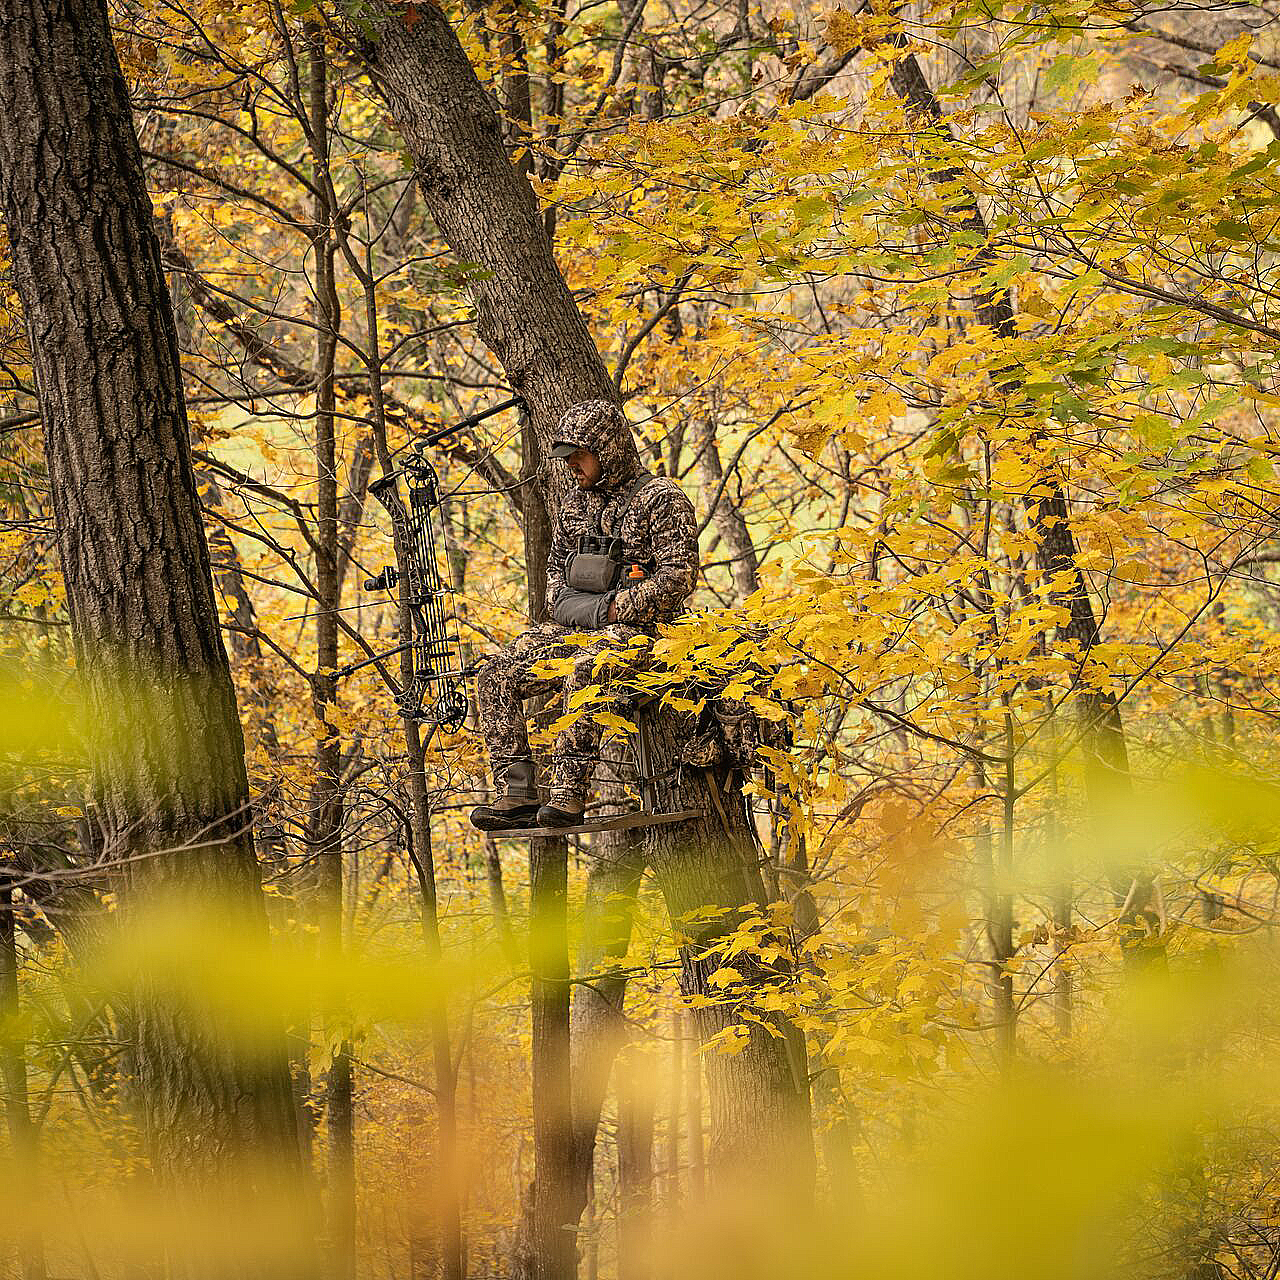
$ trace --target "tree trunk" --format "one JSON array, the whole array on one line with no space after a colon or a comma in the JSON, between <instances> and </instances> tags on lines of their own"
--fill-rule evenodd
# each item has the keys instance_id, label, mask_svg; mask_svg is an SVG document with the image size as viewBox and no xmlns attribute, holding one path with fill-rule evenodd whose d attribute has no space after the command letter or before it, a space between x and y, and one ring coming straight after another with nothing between
<instances>
[{"instance_id":1,"label":"tree trunk","mask_svg":"<svg viewBox=\"0 0 1280 1280\"><path fill-rule=\"evenodd\" d=\"M30 1116L25 1051L20 1022L16 937L13 892L6 872L0 870L0 1082L3 1086L6 1118L17 1185L25 1188L27 1202L32 1208L30 1225L19 1233L17 1243L22 1280L45 1280L46 1272L43 1242L36 1223L40 1220L42 1204L39 1179L37 1135Z\"/></svg>"},{"instance_id":2,"label":"tree trunk","mask_svg":"<svg viewBox=\"0 0 1280 1280\"><path fill-rule=\"evenodd\" d=\"M1083 663L1100 639L1100 629L1084 574L1080 567L1067 499L1056 474L1046 472L1037 487L1048 490L1047 496L1024 498L1027 521L1036 539L1036 560L1044 576L1069 581L1067 589L1054 593L1054 602L1067 611L1070 619L1060 634L1077 642ZM1132 790L1126 739L1119 703L1111 691L1090 689L1085 681L1077 695L1087 791L1096 816L1103 818ZM1122 909L1119 922L1122 950L1131 964L1163 956L1162 926L1157 885L1149 872L1140 870L1113 886ZM919 119L932 128L944 127L941 108L915 56L911 53L895 62L890 83ZM976 309L979 320L1004 339L1016 336L1014 301L1008 287L995 287L980 297ZM978 202L970 198L962 225L985 238L989 232ZM930 176L940 185L952 185L962 176L956 168L941 168ZM1006 389L1015 391L1021 383L1011 371L1004 380Z\"/></svg>"},{"instance_id":3,"label":"tree trunk","mask_svg":"<svg viewBox=\"0 0 1280 1280\"><path fill-rule=\"evenodd\" d=\"M600 1244L599 1215L596 1202L594 1172L589 1174L589 1187L586 1211L583 1220L583 1227L587 1236L585 1256L585 1280L599 1280L600 1268Z\"/></svg>"},{"instance_id":4,"label":"tree trunk","mask_svg":"<svg viewBox=\"0 0 1280 1280\"><path fill-rule=\"evenodd\" d=\"M708 1164L713 1175L786 1188L787 1194L803 1199L812 1187L814 1163L806 1053L803 1038L786 1017L754 1006L754 994L787 981L787 965L763 966L747 955L727 962L716 948L749 914L765 909L767 900L744 796L714 771L686 770L682 782L670 777L657 783L659 810L698 809L704 817L649 830L646 853L681 945L681 989L685 996L717 1001L690 1011L701 1044L729 1035L743 1042L732 1054L713 1047L704 1057L711 1112ZM654 754L659 761L677 759L683 736L683 718L664 710L652 717ZM708 982L711 974L727 963L742 975L729 1000L725 990ZM695 915L708 906L718 908L714 920L698 920Z\"/></svg>"},{"instance_id":5,"label":"tree trunk","mask_svg":"<svg viewBox=\"0 0 1280 1280\"><path fill-rule=\"evenodd\" d=\"M665 1141L665 1198L667 1215L673 1218L677 1215L680 1193L680 1172L682 1089L683 1085L683 1013L678 1009L671 1014L671 1049L669 1065L670 1072Z\"/></svg>"},{"instance_id":6,"label":"tree trunk","mask_svg":"<svg viewBox=\"0 0 1280 1280\"><path fill-rule=\"evenodd\" d=\"M532 1280L572 1280L576 1274L575 1227L583 1206L575 1204L572 1178L574 1145L570 1072L569 977L567 926L567 858L564 838L534 839L530 841L530 958L532 1022L532 1085L535 1163L532 1214Z\"/></svg>"},{"instance_id":7,"label":"tree trunk","mask_svg":"<svg viewBox=\"0 0 1280 1280\"><path fill-rule=\"evenodd\" d=\"M702 1060L696 1046L689 1044L686 1058L685 1091L686 1129L688 1135L689 1157L688 1202L694 1210L704 1201L706 1191L702 1075ZM692 1015L687 1012L681 1018L682 1028L691 1021Z\"/></svg>"},{"instance_id":8,"label":"tree trunk","mask_svg":"<svg viewBox=\"0 0 1280 1280\"><path fill-rule=\"evenodd\" d=\"M313 170L312 245L315 264L313 318L314 326L313 376L315 389L314 450L317 478L316 522L313 542L315 559L315 672L311 675L312 705L318 729L309 802L308 854L314 861L319 947L329 963L338 962L342 953L344 882L342 829L344 810L341 739L332 717L337 704L338 612L340 606L335 364L340 310L335 277L335 245L329 229L333 214L328 197L328 143L327 63L323 28L311 21L305 26L307 110ZM353 1089L350 1043L338 1040L325 1076L325 1121L328 1157L326 1211L328 1273L332 1280L350 1280L354 1276L356 1227ZM330 1017L345 1018L343 1010L330 1010Z\"/></svg>"},{"instance_id":9,"label":"tree trunk","mask_svg":"<svg viewBox=\"0 0 1280 1280\"><path fill-rule=\"evenodd\" d=\"M599 833L586 889L572 1008L572 1068L574 1135L573 1166L574 1221L580 1216L589 1196L598 1128L614 1061L630 1035L622 1013L628 977L617 969L624 962L631 937L635 901L644 867L643 846L632 831Z\"/></svg>"},{"instance_id":10,"label":"tree trunk","mask_svg":"<svg viewBox=\"0 0 1280 1280\"><path fill-rule=\"evenodd\" d=\"M646 1059L630 1054L619 1072L618 1089L617 1161L619 1202L618 1211L618 1280L644 1280L652 1274L655 1099Z\"/></svg>"},{"instance_id":11,"label":"tree trunk","mask_svg":"<svg viewBox=\"0 0 1280 1280\"><path fill-rule=\"evenodd\" d=\"M589 398L617 399L617 393L554 259L537 202L525 175L512 165L491 99L474 72L444 13L433 5L415 8L411 24L399 6L372 0L352 32L414 160L419 185L435 223L460 261L484 268L468 274L467 287L477 310L477 334L501 361L513 389L527 402L540 443L545 447L563 411Z\"/></svg>"},{"instance_id":12,"label":"tree trunk","mask_svg":"<svg viewBox=\"0 0 1280 1280\"><path fill-rule=\"evenodd\" d=\"M759 568L757 554L744 518L730 494L724 480L723 466L719 452L714 421L708 418L699 423L692 442L697 458L700 481L707 504L712 504L710 515L727 553L736 602L740 604L757 589Z\"/></svg>"},{"instance_id":13,"label":"tree trunk","mask_svg":"<svg viewBox=\"0 0 1280 1280\"><path fill-rule=\"evenodd\" d=\"M352 32L414 160L426 206L458 259L484 268L467 279L477 314L477 331L505 369L512 388L524 398L544 451L563 410L587 398L618 399L616 390L556 264L532 188L507 156L497 115L443 12L433 6L415 7L412 22L383 0L373 0ZM773 1015L773 1025L786 1028L779 1039L752 1027L747 1049L731 1058L716 1054L708 1075L713 1096L712 1162L728 1170L750 1169L776 1179L780 1164L798 1164L800 1184L808 1184L812 1163L807 1081L793 1029ZM755 861L744 861L745 815L726 839L702 778L688 777L684 787L666 786L669 806L702 810L703 820L652 829L645 847L674 916L712 902L729 906L728 919L757 902L750 883ZM686 949L686 990L706 992L698 944ZM724 1028L733 1015L724 1006L699 1012L697 1025L705 1037ZM671 760L679 739L669 732L657 755ZM740 792L730 791L727 810L742 813Z\"/></svg>"},{"instance_id":14,"label":"tree trunk","mask_svg":"<svg viewBox=\"0 0 1280 1280\"><path fill-rule=\"evenodd\" d=\"M537 484L527 484L524 489L524 497L520 515L527 576L527 609L530 622L537 623L545 616L547 563L553 534L552 520L546 493ZM522 410L520 415L522 460L521 480L539 476L545 455L529 414Z\"/></svg>"},{"instance_id":15,"label":"tree trunk","mask_svg":"<svg viewBox=\"0 0 1280 1280\"><path fill-rule=\"evenodd\" d=\"M1061 1041L1067 1041L1072 1033L1074 997L1074 982L1070 954L1075 897L1072 851L1063 838L1059 817L1062 800L1056 759L1049 771L1050 796L1046 816L1046 843L1049 856L1059 873L1050 898L1052 915L1051 944L1054 954L1053 1008L1056 1031ZM1056 713L1051 711L1046 739L1051 757L1056 757L1059 751Z\"/></svg>"},{"instance_id":16,"label":"tree trunk","mask_svg":"<svg viewBox=\"0 0 1280 1280\"><path fill-rule=\"evenodd\" d=\"M175 330L129 104L101 0L1 0L0 5L0 194L30 339L64 579L84 694L96 816L108 854L121 861L126 900L133 906L164 893L206 912L215 900L252 936L265 939L265 913L252 841L242 735L214 601L207 547L198 512ZM135 1065L153 1163L164 1185L193 1192L188 1202L212 1209L200 1191L222 1178L225 1194L252 1194L248 1174L232 1193L238 1158L251 1151L297 1173L297 1145L283 1037L249 1059L212 1010L189 1010L166 998L159 972L149 974L134 998ZM177 1265L209 1274L249 1274L263 1264L235 1253L231 1240L225 1256L179 1259Z\"/></svg>"},{"instance_id":17,"label":"tree trunk","mask_svg":"<svg viewBox=\"0 0 1280 1280\"><path fill-rule=\"evenodd\" d=\"M486 835L484 839L487 889L499 942L505 956L514 967L518 964L519 948L511 921L503 880L501 855L496 842L492 836Z\"/></svg>"},{"instance_id":18,"label":"tree trunk","mask_svg":"<svg viewBox=\"0 0 1280 1280\"><path fill-rule=\"evenodd\" d=\"M446 995L440 988L443 953L439 924L439 905L432 838L430 800L426 779L425 748L417 719L402 711L401 720L408 772L410 856L419 885L421 926L429 971L428 981L437 992L427 1016L432 1049L438 1122L439 1174L433 1215L438 1230L441 1280L463 1280L465 1257L462 1217L463 1191L457 1108L457 1073L453 1061ZM387 439L386 401L383 386L375 276L370 255L362 265L356 257L348 239L340 241L346 261L363 286L367 329L369 390L373 408L373 439L383 478L395 470ZM413 636L410 558L407 523L402 509L400 518L393 518L393 548L400 586L399 633L403 643ZM414 655L406 643L400 654L400 678L402 690L413 686Z\"/></svg>"}]
</instances>

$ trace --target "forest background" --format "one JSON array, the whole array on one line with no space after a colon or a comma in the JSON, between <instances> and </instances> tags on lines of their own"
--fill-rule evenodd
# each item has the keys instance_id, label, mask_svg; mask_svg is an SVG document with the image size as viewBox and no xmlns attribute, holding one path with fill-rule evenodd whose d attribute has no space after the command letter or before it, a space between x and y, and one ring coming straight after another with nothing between
<instances>
[{"instance_id":1,"label":"forest background","mask_svg":"<svg viewBox=\"0 0 1280 1280\"><path fill-rule=\"evenodd\" d=\"M129 1272L413 1277L788 1274L1274 1277L1280 1269L1276 1150L1278 544L1280 60L1271 6L1107 3L767 5L625 0L517 4L35 3L0 4L0 179L10 240L0 250L0 460L4 795L0 903L0 1048L7 1127L3 1275L95 1279ZM651 470L678 478L697 507L704 570L690 611L660 638L651 688L693 713L710 685L788 731L744 782L754 841L620 836L526 846L480 835L464 819L486 776L476 732L420 732L397 711L398 658L353 667L401 642L396 598L364 584L395 557L391 525L369 488L432 431L511 398L528 400L425 450L439 473L449 599L468 660L512 637L541 609L546 522L562 480L541 457L557 410L591 393L620 396ZM54 110L80 73L90 105L74 130ZM59 221L118 197L135 222ZM127 352L178 351L179 383ZM51 61L32 56L41 32L74 32ZM138 519L131 479L171 524Z\"/></svg>"}]
</instances>

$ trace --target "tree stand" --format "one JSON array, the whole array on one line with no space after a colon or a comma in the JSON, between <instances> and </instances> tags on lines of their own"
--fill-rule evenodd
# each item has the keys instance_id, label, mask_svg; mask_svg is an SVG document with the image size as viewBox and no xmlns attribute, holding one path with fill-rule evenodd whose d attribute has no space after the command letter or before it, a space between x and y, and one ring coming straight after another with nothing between
<instances>
[{"instance_id":1,"label":"tree stand","mask_svg":"<svg viewBox=\"0 0 1280 1280\"><path fill-rule=\"evenodd\" d=\"M679 766L661 773L654 772L653 728L651 714L645 714L659 700L654 695L636 695L632 701L631 709L636 727L627 737L635 772L640 804L640 811L585 821L581 824L567 827L534 827L491 832L495 839L510 838L522 839L592 833L598 831L653 827L682 822L703 817L703 810L686 808L661 811L658 795L658 784L675 775Z\"/></svg>"}]
</instances>

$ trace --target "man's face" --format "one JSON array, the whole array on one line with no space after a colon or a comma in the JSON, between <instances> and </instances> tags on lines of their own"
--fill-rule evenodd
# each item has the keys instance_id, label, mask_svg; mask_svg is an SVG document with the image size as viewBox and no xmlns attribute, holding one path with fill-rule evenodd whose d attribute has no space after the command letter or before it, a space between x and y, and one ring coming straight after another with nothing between
<instances>
[{"instance_id":1,"label":"man's face","mask_svg":"<svg viewBox=\"0 0 1280 1280\"><path fill-rule=\"evenodd\" d=\"M587 449L577 448L565 460L580 489L590 489L598 482L602 474L602 468L598 457Z\"/></svg>"}]
</instances>

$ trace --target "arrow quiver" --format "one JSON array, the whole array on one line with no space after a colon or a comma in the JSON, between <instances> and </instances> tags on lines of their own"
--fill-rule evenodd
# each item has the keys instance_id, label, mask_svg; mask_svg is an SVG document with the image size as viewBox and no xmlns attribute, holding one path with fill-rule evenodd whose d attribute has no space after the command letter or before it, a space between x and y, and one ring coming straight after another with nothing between
<instances>
[{"instance_id":1,"label":"arrow quiver","mask_svg":"<svg viewBox=\"0 0 1280 1280\"><path fill-rule=\"evenodd\" d=\"M452 733L462 728L468 711L466 680L469 671L463 667L455 614L446 604L453 589L445 582L438 563L435 521L440 520L440 547L445 549L447 536L440 513L439 481L434 468L419 454L413 454L400 469L408 482L409 502L407 510L400 495L397 471L372 482L369 490L391 516L408 581L402 584L396 566L388 566L364 584L367 590L393 591L399 584L409 613L412 636L401 636L412 657L413 680L400 691L399 704L403 714L419 723L436 725Z\"/></svg>"}]
</instances>

